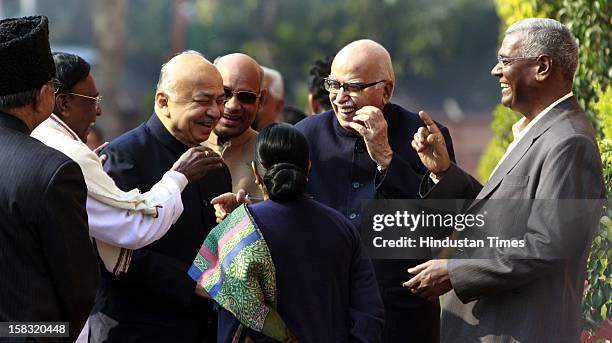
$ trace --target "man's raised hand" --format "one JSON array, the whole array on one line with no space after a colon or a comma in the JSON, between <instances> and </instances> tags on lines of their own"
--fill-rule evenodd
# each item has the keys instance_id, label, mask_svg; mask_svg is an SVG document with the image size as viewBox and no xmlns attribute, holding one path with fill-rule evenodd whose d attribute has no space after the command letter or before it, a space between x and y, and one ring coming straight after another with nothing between
<instances>
[{"instance_id":1,"label":"man's raised hand","mask_svg":"<svg viewBox=\"0 0 612 343\"><path fill-rule=\"evenodd\" d=\"M450 166L450 160L444 137L440 130L435 123L427 113L423 111L419 111L419 116L426 126L420 128L414 136L411 144L413 148L418 154L422 162L425 166L436 178L441 179Z\"/></svg>"},{"instance_id":2,"label":"man's raised hand","mask_svg":"<svg viewBox=\"0 0 612 343\"><path fill-rule=\"evenodd\" d=\"M223 167L222 166L223 159L215 153L209 148L202 146L197 146L189 149L176 161L171 169L182 173L188 180L190 182L197 180L205 176L209 171Z\"/></svg>"},{"instance_id":3,"label":"man's raised hand","mask_svg":"<svg viewBox=\"0 0 612 343\"><path fill-rule=\"evenodd\" d=\"M215 209L215 214L217 223L219 223L230 213L239 206L243 204L251 204L251 202L246 191L244 189L240 189L236 194L230 192L222 194L212 199L211 202Z\"/></svg>"},{"instance_id":4,"label":"man's raised hand","mask_svg":"<svg viewBox=\"0 0 612 343\"><path fill-rule=\"evenodd\" d=\"M384 169L388 167L392 159L393 153L388 141L388 127L382 111L378 108L373 106L365 106L356 111L353 121L348 124L352 128L363 137L368 153L373 161Z\"/></svg>"}]
</instances>

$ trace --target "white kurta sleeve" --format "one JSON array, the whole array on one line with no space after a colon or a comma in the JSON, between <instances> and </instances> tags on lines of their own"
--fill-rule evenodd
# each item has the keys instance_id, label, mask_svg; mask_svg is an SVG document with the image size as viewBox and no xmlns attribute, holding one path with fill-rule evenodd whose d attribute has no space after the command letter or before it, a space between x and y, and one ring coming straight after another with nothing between
<instances>
[{"instance_id":1,"label":"white kurta sleeve","mask_svg":"<svg viewBox=\"0 0 612 343\"><path fill-rule=\"evenodd\" d=\"M88 195L87 199L87 207L90 235L97 239L116 246L131 249L137 249L147 245L161 238L177 220L182 213L183 209L181 194L188 182L183 174L172 170L165 173L159 182L152 187L150 191L142 195L160 204L157 217L144 215L140 210L135 212L110 206L99 201Z\"/></svg>"}]
</instances>

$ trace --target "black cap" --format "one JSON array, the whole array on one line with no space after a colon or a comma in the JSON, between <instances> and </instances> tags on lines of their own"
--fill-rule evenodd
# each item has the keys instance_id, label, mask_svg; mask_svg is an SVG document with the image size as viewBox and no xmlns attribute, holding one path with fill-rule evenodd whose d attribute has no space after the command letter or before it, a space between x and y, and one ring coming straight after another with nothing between
<instances>
[{"instance_id":1,"label":"black cap","mask_svg":"<svg viewBox=\"0 0 612 343\"><path fill-rule=\"evenodd\" d=\"M39 88L55 76L55 67L50 48L49 41L48 19L44 16L32 16L20 18L11 18L0 20L0 96L18 93Z\"/></svg>"}]
</instances>

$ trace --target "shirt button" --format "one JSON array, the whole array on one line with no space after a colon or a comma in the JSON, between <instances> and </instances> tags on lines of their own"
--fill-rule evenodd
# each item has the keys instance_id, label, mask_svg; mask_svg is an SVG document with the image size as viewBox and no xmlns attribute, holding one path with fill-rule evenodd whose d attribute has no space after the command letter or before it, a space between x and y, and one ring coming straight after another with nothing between
<instances>
[{"instance_id":1,"label":"shirt button","mask_svg":"<svg viewBox=\"0 0 612 343\"><path fill-rule=\"evenodd\" d=\"M358 182L354 182L353 181L352 186L354 189L357 189L362 185Z\"/></svg>"},{"instance_id":2,"label":"shirt button","mask_svg":"<svg viewBox=\"0 0 612 343\"><path fill-rule=\"evenodd\" d=\"M209 205L209 201L205 199L205 200L202 201L204 207L207 207Z\"/></svg>"},{"instance_id":3,"label":"shirt button","mask_svg":"<svg viewBox=\"0 0 612 343\"><path fill-rule=\"evenodd\" d=\"M355 146L355 151L358 153L363 153L365 150L364 146L361 144L357 143Z\"/></svg>"},{"instance_id":4,"label":"shirt button","mask_svg":"<svg viewBox=\"0 0 612 343\"><path fill-rule=\"evenodd\" d=\"M352 213L349 215L349 219L351 219L351 220L356 218L357 216L357 214L356 213Z\"/></svg>"}]
</instances>

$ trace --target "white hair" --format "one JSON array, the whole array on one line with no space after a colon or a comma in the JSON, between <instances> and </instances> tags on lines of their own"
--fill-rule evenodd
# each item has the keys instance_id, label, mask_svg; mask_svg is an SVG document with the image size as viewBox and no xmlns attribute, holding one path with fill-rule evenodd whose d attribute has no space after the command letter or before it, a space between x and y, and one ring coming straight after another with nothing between
<instances>
[{"instance_id":1,"label":"white hair","mask_svg":"<svg viewBox=\"0 0 612 343\"><path fill-rule=\"evenodd\" d=\"M193 50L186 50L175 55L168 61L161 66L160 75L156 88L156 91L162 91L170 94L174 94L175 90L175 86L172 79L168 74L168 70L170 62L179 56L186 55L194 55L199 56L206 60L203 54L197 51Z\"/></svg>"},{"instance_id":2,"label":"white hair","mask_svg":"<svg viewBox=\"0 0 612 343\"><path fill-rule=\"evenodd\" d=\"M505 34L508 35L517 32L523 32L526 39L522 42L520 52L524 56L538 56L542 54L546 54L550 56L553 61L557 61L563 75L568 80L572 81L578 64L578 45L576 39L568 28L561 23L555 20L547 18L527 18L513 24L506 30Z\"/></svg>"},{"instance_id":3,"label":"white hair","mask_svg":"<svg viewBox=\"0 0 612 343\"><path fill-rule=\"evenodd\" d=\"M284 100L284 85L282 75L276 70L262 66L263 73L264 75L264 79L268 78L270 82L267 82L267 88L269 93L274 99L279 100Z\"/></svg>"}]
</instances>

